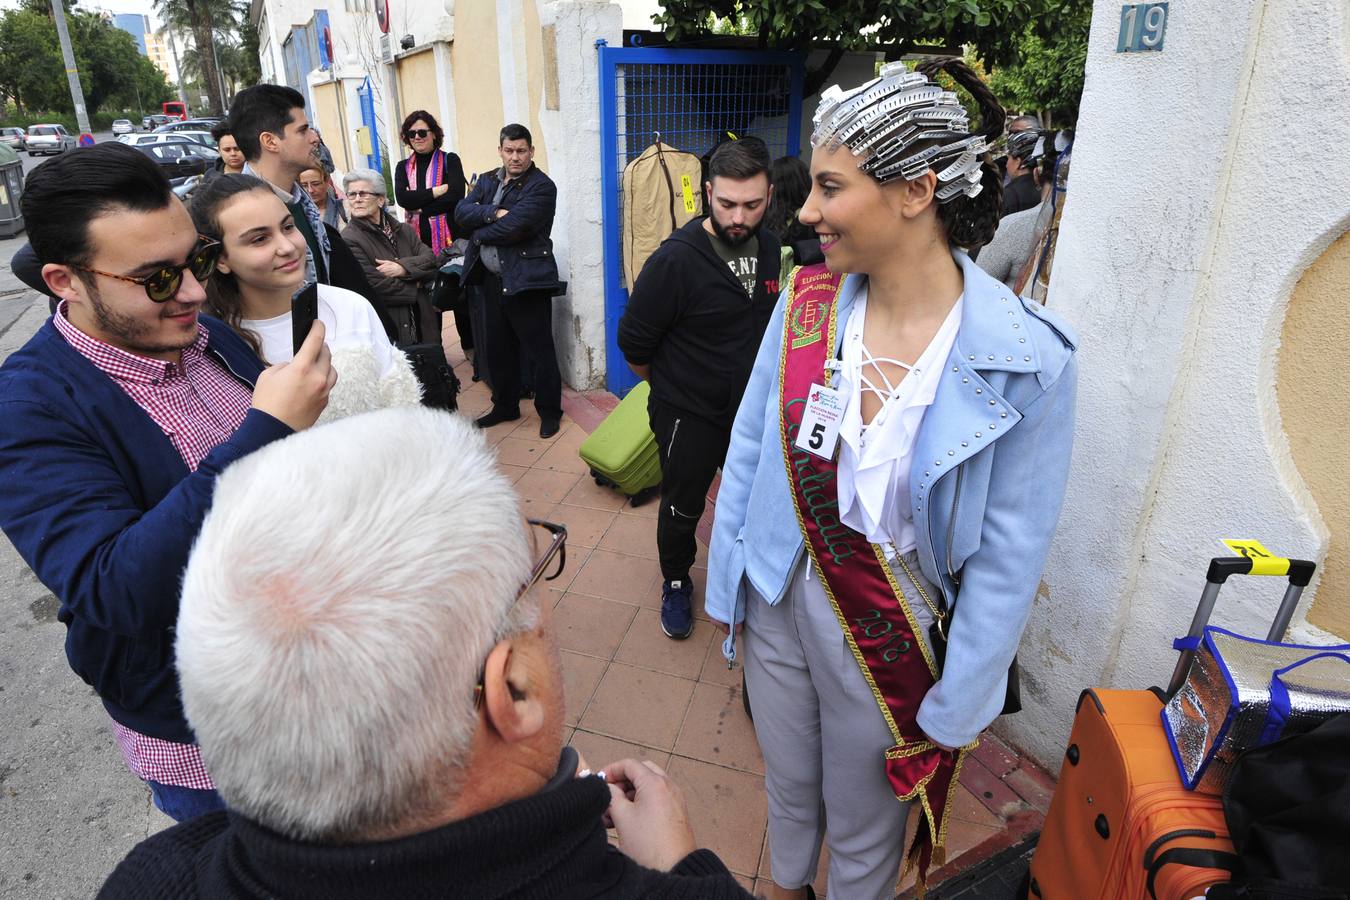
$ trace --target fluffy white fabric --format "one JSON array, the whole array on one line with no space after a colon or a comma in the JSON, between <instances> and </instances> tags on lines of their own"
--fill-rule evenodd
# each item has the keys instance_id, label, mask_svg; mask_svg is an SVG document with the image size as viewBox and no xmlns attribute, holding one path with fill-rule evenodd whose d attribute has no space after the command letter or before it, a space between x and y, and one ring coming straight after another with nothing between
<instances>
[{"instance_id":1,"label":"fluffy white fabric","mask_svg":"<svg viewBox=\"0 0 1350 900\"><path fill-rule=\"evenodd\" d=\"M378 372L375 355L367 345L348 345L332 348L332 363L338 374L338 380L330 393L328 405L319 419L319 423L331 422L352 415L388 408L418 405L423 393L406 355L394 349L391 361L383 375Z\"/></svg>"}]
</instances>

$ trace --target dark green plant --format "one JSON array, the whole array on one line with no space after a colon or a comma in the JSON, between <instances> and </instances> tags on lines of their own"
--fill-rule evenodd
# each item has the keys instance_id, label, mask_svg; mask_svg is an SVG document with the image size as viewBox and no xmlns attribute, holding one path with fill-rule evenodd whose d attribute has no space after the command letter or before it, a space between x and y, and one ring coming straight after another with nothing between
<instances>
[{"instance_id":1,"label":"dark green plant","mask_svg":"<svg viewBox=\"0 0 1350 900\"><path fill-rule=\"evenodd\" d=\"M65 16L87 110L92 119L104 106L124 110L131 108L159 107L168 89L162 74L141 54L130 34L117 28L101 16L71 8ZM50 110L73 113L73 104L49 7L37 8L30 2L18 8L0 12L0 96L12 103L19 118L29 117L29 110Z\"/></svg>"},{"instance_id":2,"label":"dark green plant","mask_svg":"<svg viewBox=\"0 0 1350 900\"><path fill-rule=\"evenodd\" d=\"M1086 0L1066 0L1059 4L1053 19L1054 29L1045 29L1038 24L1026 26L1020 37L1018 58L1014 62L996 67L990 80L991 87L1010 110L1040 113L1052 127L1071 125L1076 119L1083 88L1088 36L1091 18L1091 4Z\"/></svg>"},{"instance_id":3,"label":"dark green plant","mask_svg":"<svg viewBox=\"0 0 1350 900\"><path fill-rule=\"evenodd\" d=\"M707 33L714 18L733 21L742 30L758 36L762 47L804 49L826 43L849 49L919 43L958 47L972 45L983 59L994 64L1014 61L1017 56L1017 39L1025 27L1045 14L1056 0L827 0L665 0L654 20L674 42Z\"/></svg>"}]
</instances>

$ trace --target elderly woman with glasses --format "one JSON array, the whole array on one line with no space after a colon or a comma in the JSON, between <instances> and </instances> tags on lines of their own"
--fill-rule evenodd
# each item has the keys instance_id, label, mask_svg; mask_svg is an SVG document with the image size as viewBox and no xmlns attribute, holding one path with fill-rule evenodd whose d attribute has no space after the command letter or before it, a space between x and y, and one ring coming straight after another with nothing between
<instances>
[{"instance_id":1,"label":"elderly woman with glasses","mask_svg":"<svg viewBox=\"0 0 1350 900\"><path fill-rule=\"evenodd\" d=\"M388 307L398 326L399 344L439 341L441 313L431 304L429 286L438 269L436 254L421 240L411 225L399 221L386 211L386 187L381 173L366 169L353 169L343 177L343 189L351 219L341 233L361 265L368 279Z\"/></svg>"}]
</instances>

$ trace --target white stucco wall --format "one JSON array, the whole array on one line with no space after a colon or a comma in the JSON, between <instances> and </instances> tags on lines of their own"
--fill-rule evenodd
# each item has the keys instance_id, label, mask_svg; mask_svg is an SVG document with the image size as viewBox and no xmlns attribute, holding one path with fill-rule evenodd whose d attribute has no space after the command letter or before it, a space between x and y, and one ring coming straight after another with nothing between
<instances>
[{"instance_id":1,"label":"white stucco wall","mask_svg":"<svg viewBox=\"0 0 1350 900\"><path fill-rule=\"evenodd\" d=\"M1336 111L1350 109L1350 12L1336 0L1199 0L1172 7L1163 53L1117 54L1120 5L1096 5L1073 169L1051 288L1051 303L1078 330L1080 373L1077 438L1068 497L1042 591L1022 645L1027 710L998 727L1048 765L1058 766L1078 691L1093 684L1136 689L1167 682L1175 656L1169 645L1189 624L1209 557L1227 554L1218 539L1258 537L1275 552L1318 560L1325 554L1325 529L1289 457L1274 396L1274 354L1291 289L1306 266L1345 228L1350 214L1350 169L1331 162L1350 137L1350 120ZM1224 588L1214 622L1263 637L1284 586L1265 579L1237 579ZM1305 637L1311 629L1301 623L1312 589L1294 622Z\"/></svg>"},{"instance_id":2,"label":"white stucco wall","mask_svg":"<svg viewBox=\"0 0 1350 900\"><path fill-rule=\"evenodd\" d=\"M622 11L622 29L648 31L660 30L652 21L652 16L660 12L661 5L659 0L616 0ZM613 44L618 47L618 41Z\"/></svg>"},{"instance_id":3,"label":"white stucco wall","mask_svg":"<svg viewBox=\"0 0 1350 900\"><path fill-rule=\"evenodd\" d=\"M549 173L558 186L557 214L552 234L561 279L568 281L568 293L554 302L554 334L563 381L577 389L599 388L604 384L604 292L598 53L594 42L603 38L616 47L622 40L623 14L617 3L560 0L540 4L540 25L546 29L552 25L555 37L559 110L550 110L542 103L539 114L544 143L548 147Z\"/></svg>"}]
</instances>

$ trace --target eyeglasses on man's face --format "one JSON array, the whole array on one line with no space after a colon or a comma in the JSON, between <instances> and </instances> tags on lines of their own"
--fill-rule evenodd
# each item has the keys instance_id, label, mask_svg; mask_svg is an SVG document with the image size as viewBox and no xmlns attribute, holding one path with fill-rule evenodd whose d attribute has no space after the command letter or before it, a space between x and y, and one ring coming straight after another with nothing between
<instances>
[{"instance_id":1,"label":"eyeglasses on man's face","mask_svg":"<svg viewBox=\"0 0 1350 900\"><path fill-rule=\"evenodd\" d=\"M528 579L519 589L515 598L504 615L504 619L510 616L521 599L540 580L549 581L557 579L562 573L566 563L565 545L567 533L566 526L541 520L529 519L528 524L533 527L548 531L552 535L549 543L533 565ZM483 702L485 669L486 660L480 669L478 678L474 691L474 708L480 708ZM544 575L551 570L552 574Z\"/></svg>"},{"instance_id":2,"label":"eyeglasses on man's face","mask_svg":"<svg viewBox=\"0 0 1350 900\"><path fill-rule=\"evenodd\" d=\"M190 270L197 281L205 282L214 272L222 250L221 243L198 234L200 244L186 262L180 265L167 265L144 276L130 276L77 265L70 267L86 272L140 285L144 288L148 298L156 303L164 303L176 296L181 287L183 270Z\"/></svg>"}]
</instances>

